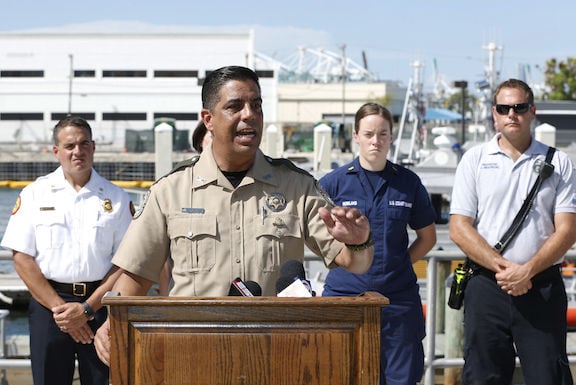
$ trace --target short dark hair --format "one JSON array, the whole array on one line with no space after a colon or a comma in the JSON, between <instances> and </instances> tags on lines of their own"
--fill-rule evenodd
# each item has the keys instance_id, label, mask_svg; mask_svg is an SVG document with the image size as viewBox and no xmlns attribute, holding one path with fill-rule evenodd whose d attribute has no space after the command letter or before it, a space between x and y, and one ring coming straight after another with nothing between
<instances>
[{"instance_id":1,"label":"short dark hair","mask_svg":"<svg viewBox=\"0 0 576 385\"><path fill-rule=\"evenodd\" d=\"M534 95L532 90L528 84L521 80L511 78L499 84L494 92L493 97L493 105L497 105L497 97L503 88L514 88L519 89L525 92L527 97L527 102L533 105L534 101Z\"/></svg>"},{"instance_id":2,"label":"short dark hair","mask_svg":"<svg viewBox=\"0 0 576 385\"><path fill-rule=\"evenodd\" d=\"M66 127L71 126L77 127L85 130L88 134L91 141L92 139L92 131L91 127L88 122L84 119L80 117L76 116L68 115L68 116L59 121L54 127L52 136L54 145L58 145L59 143L58 135L61 130Z\"/></svg>"},{"instance_id":3,"label":"short dark hair","mask_svg":"<svg viewBox=\"0 0 576 385\"><path fill-rule=\"evenodd\" d=\"M194 131L192 137L192 145L195 150L199 153L200 153L204 150L202 146L203 140L205 136L207 133L207 129L203 121L204 120L200 120L197 125L197 126Z\"/></svg>"},{"instance_id":4,"label":"short dark hair","mask_svg":"<svg viewBox=\"0 0 576 385\"><path fill-rule=\"evenodd\" d=\"M259 92L260 90L259 78L255 72L248 68L240 66L225 66L208 73L204 81L202 89L202 107L210 111L212 111L214 107L219 101L219 92L222 86L229 81L234 80L252 80L257 85Z\"/></svg>"},{"instance_id":5,"label":"short dark hair","mask_svg":"<svg viewBox=\"0 0 576 385\"><path fill-rule=\"evenodd\" d=\"M367 116L374 115L378 115L388 121L390 126L390 133L392 133L393 122L393 118L391 112L385 107L377 103L372 102L368 102L361 106L357 111L355 115L354 130L358 134L360 120Z\"/></svg>"}]
</instances>

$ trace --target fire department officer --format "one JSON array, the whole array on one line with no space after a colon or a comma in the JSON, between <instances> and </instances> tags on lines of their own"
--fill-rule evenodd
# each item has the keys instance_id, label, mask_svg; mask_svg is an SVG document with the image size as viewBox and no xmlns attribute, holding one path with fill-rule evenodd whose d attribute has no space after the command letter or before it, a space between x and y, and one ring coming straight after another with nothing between
<instances>
[{"instance_id":1,"label":"fire department officer","mask_svg":"<svg viewBox=\"0 0 576 385\"><path fill-rule=\"evenodd\" d=\"M111 289L115 276L120 272L112 265L111 260L132 218L133 209L128 194L99 175L93 168L95 146L90 125L83 119L71 116L59 121L53 129L53 152L60 165L55 171L38 179L23 189L15 205L1 244L5 248L13 250L14 266L17 272L30 291L29 318L31 358L34 385L72 384L77 358L81 385L103 385L109 383L108 367L97 358L93 342L94 333L106 318L106 310L100 303L105 292Z\"/></svg>"}]
</instances>

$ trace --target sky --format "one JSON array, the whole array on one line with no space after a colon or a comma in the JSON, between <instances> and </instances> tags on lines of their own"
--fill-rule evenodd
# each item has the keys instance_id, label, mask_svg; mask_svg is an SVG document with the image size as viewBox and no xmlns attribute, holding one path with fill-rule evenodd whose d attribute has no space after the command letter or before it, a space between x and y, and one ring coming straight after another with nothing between
<instances>
[{"instance_id":1,"label":"sky","mask_svg":"<svg viewBox=\"0 0 576 385\"><path fill-rule=\"evenodd\" d=\"M501 80L520 76L518 70L521 65L528 66L531 84L542 83L546 61L551 58L561 60L576 56L573 31L576 0L537 0L487 0L479 1L457 0L364 0L357 3L349 0L293 0L289 1L259 0L229 0L209 1L187 0L105 0L91 1L49 0L0 0L0 32L20 31L62 27L88 23L117 22L131 22L135 29L144 26L182 28L217 28L221 30L253 30L256 51L284 62L290 61L297 54L299 46L314 49L322 48L340 54L345 53L347 57L363 66L365 57L368 68L382 80L395 80L406 84L415 77L414 62L423 64L421 75L426 90L441 82L451 87L454 81L466 80L470 86L484 79L490 52L485 48L491 43L495 45L494 66L499 71Z\"/></svg>"}]
</instances>

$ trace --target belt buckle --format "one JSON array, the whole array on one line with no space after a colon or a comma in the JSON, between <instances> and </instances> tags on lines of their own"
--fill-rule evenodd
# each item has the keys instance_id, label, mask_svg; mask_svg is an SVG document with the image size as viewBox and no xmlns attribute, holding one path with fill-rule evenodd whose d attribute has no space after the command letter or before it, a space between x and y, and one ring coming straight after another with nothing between
<instances>
[{"instance_id":1,"label":"belt buckle","mask_svg":"<svg viewBox=\"0 0 576 385\"><path fill-rule=\"evenodd\" d=\"M73 289L72 291L74 296L82 297L86 295L86 283L73 283Z\"/></svg>"}]
</instances>

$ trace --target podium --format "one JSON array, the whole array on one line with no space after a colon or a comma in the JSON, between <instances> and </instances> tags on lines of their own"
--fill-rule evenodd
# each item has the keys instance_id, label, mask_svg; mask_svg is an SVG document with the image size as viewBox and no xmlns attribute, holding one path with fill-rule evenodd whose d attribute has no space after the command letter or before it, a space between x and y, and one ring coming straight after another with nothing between
<instances>
[{"instance_id":1,"label":"podium","mask_svg":"<svg viewBox=\"0 0 576 385\"><path fill-rule=\"evenodd\" d=\"M374 385L379 383L380 345L380 308L388 304L388 299L377 294L357 297L323 297L301 298L255 297L104 297L104 304L109 306L111 327L110 373L112 385L305 385Z\"/></svg>"}]
</instances>

